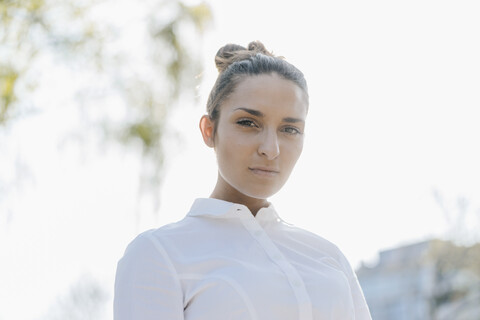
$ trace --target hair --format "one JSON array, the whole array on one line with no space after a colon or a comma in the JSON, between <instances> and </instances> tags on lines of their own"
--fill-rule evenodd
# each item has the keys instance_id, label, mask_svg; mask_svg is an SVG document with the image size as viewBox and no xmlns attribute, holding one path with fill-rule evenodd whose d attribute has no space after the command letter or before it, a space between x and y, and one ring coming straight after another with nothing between
<instances>
[{"instance_id":1,"label":"hair","mask_svg":"<svg viewBox=\"0 0 480 320\"><path fill-rule=\"evenodd\" d=\"M274 56L272 52L267 51L264 45L259 40L249 43L248 48L234 44L228 44L219 49L215 57L215 63L219 73L216 81L210 93L207 103L207 112L211 120L215 121L219 118L221 105L236 88L241 81L250 76L255 76L265 74L276 74L285 79L294 82L304 91L308 107L308 90L306 81L302 72L285 60L280 56Z\"/></svg>"}]
</instances>

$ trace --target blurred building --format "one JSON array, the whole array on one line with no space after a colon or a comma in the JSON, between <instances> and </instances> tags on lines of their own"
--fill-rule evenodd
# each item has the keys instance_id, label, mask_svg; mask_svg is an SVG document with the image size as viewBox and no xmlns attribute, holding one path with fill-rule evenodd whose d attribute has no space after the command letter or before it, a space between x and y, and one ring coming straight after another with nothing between
<instances>
[{"instance_id":1,"label":"blurred building","mask_svg":"<svg viewBox=\"0 0 480 320\"><path fill-rule=\"evenodd\" d=\"M480 244L469 247L456 246L450 242L438 240L431 240L380 252L379 259L376 265L372 266L363 265L356 271L374 320L480 320Z\"/></svg>"}]
</instances>

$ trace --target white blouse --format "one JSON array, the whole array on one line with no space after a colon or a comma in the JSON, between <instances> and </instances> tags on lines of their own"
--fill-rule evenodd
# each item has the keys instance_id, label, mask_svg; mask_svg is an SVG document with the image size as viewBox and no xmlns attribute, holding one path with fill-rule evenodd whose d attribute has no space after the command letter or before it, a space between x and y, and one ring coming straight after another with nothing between
<instances>
[{"instance_id":1,"label":"white blouse","mask_svg":"<svg viewBox=\"0 0 480 320\"><path fill-rule=\"evenodd\" d=\"M118 264L115 285L114 320L181 320L235 320L239 319L260 320L307 320L346 319L371 320L370 314L357 279L345 257L335 245L316 235L283 222L272 206L261 209L254 217L246 206L214 199L197 199L188 214L183 220L157 229L144 232L131 242Z\"/></svg>"}]
</instances>

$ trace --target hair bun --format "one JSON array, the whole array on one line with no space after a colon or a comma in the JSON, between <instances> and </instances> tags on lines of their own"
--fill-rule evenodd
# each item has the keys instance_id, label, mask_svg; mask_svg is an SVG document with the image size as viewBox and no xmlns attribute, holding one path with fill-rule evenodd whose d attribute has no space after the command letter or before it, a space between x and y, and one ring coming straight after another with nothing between
<instances>
[{"instance_id":1,"label":"hair bun","mask_svg":"<svg viewBox=\"0 0 480 320\"><path fill-rule=\"evenodd\" d=\"M274 56L271 52L267 51L264 45L259 41L254 41L249 43L248 49L242 46L235 44L228 44L219 49L216 54L215 59L215 63L217 68L220 73L226 70L229 66L235 62L247 59L259 53L269 56Z\"/></svg>"},{"instance_id":2,"label":"hair bun","mask_svg":"<svg viewBox=\"0 0 480 320\"><path fill-rule=\"evenodd\" d=\"M268 52L264 45L264 44L259 41L252 41L254 42L250 42L248 46L248 50L257 53L261 53L265 55L272 56L273 56L271 52Z\"/></svg>"}]
</instances>

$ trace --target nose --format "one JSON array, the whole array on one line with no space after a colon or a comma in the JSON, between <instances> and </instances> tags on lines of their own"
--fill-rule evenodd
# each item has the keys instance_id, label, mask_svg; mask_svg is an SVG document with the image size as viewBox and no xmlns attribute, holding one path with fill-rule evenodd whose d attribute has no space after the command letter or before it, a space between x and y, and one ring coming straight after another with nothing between
<instances>
[{"instance_id":1,"label":"nose","mask_svg":"<svg viewBox=\"0 0 480 320\"><path fill-rule=\"evenodd\" d=\"M269 160L273 160L279 156L280 152L278 138L276 131L277 130L265 130L261 136L261 140L258 149L258 153L262 156L266 157Z\"/></svg>"}]
</instances>

